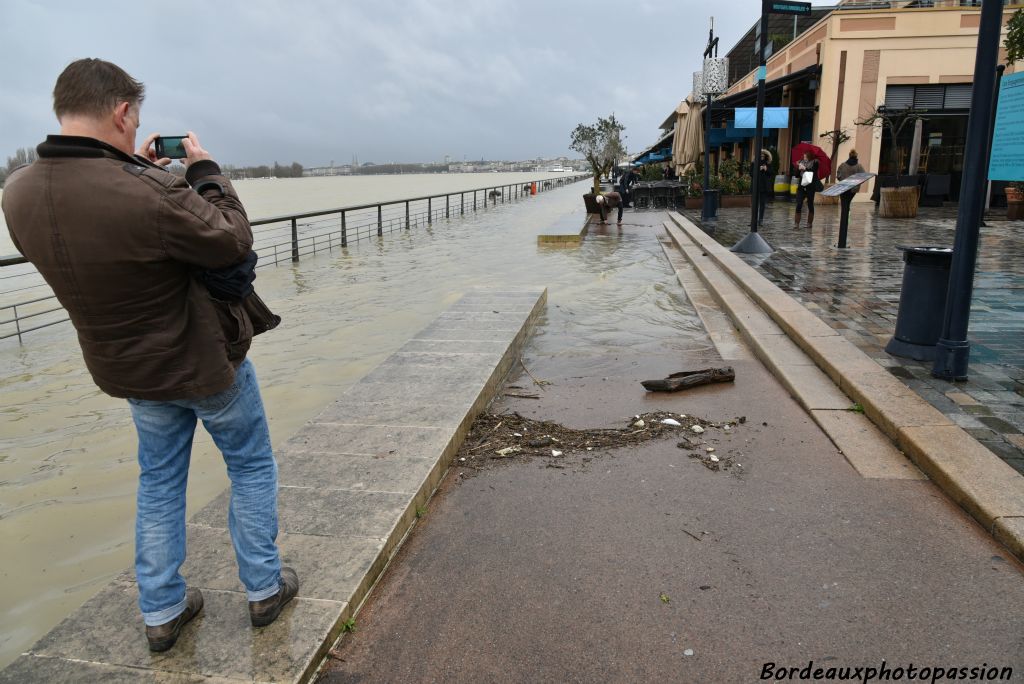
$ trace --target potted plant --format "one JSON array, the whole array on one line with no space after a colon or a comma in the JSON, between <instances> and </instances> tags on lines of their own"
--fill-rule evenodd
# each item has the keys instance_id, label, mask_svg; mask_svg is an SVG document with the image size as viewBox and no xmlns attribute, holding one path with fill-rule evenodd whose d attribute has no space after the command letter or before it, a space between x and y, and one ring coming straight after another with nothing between
<instances>
[{"instance_id":1,"label":"potted plant","mask_svg":"<svg viewBox=\"0 0 1024 684\"><path fill-rule=\"evenodd\" d=\"M717 186L721 194L721 208L728 208L751 207L751 180L748 174L742 173L739 162L733 159L729 159L721 162L716 176L712 178L712 187L715 188L717 178Z\"/></svg>"},{"instance_id":2,"label":"potted plant","mask_svg":"<svg viewBox=\"0 0 1024 684\"><path fill-rule=\"evenodd\" d=\"M1024 59L1024 9L1017 9L1011 17L1007 25L1007 34L1004 44L1007 54L1007 63L1012 66L1016 61ZM1024 182L1014 181L1007 186L1006 191L1008 214L1009 219L1024 219Z\"/></svg>"},{"instance_id":3,"label":"potted plant","mask_svg":"<svg viewBox=\"0 0 1024 684\"><path fill-rule=\"evenodd\" d=\"M1015 181L1010 183L1007 187L1005 191L1007 199L1007 206L1008 210L1007 215L1009 219L1014 220L1024 219L1024 182Z\"/></svg>"},{"instance_id":4,"label":"potted plant","mask_svg":"<svg viewBox=\"0 0 1024 684\"><path fill-rule=\"evenodd\" d=\"M622 133L624 126L618 122L613 114L606 118L599 118L597 122L589 125L579 124L571 133L570 148L584 156L590 166L593 177L593 193L589 201L583 196L589 212L596 207L592 197L601 192L601 176L609 175L617 160L626 156Z\"/></svg>"},{"instance_id":5,"label":"potted plant","mask_svg":"<svg viewBox=\"0 0 1024 684\"><path fill-rule=\"evenodd\" d=\"M904 148L898 143L900 134L910 125L923 118L919 112L910 108L902 109L890 109L880 104L871 115L860 121L854 121L857 126L869 126L889 131L891 143L891 163L895 176L895 187L880 187L879 192L880 201L878 211L880 217L893 218L912 218L917 215L918 205L918 190L917 186L901 186L901 165L900 161L905 154Z\"/></svg>"},{"instance_id":6,"label":"potted plant","mask_svg":"<svg viewBox=\"0 0 1024 684\"><path fill-rule=\"evenodd\" d=\"M686 209L696 210L702 208L703 204L703 188L702 184L703 170L702 162L699 161L694 164L683 174L682 179L685 191L684 204Z\"/></svg>"}]
</instances>

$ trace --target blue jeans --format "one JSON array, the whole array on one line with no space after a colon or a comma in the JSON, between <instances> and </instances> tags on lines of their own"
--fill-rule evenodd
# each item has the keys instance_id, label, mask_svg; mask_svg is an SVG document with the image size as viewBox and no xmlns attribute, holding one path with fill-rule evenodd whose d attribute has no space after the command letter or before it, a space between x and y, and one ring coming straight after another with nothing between
<instances>
[{"instance_id":1,"label":"blue jeans","mask_svg":"<svg viewBox=\"0 0 1024 684\"><path fill-rule=\"evenodd\" d=\"M199 399L164 401L128 399L139 440L138 459L140 467L136 525L136 573L140 596L139 603L146 626L156 626L172 620L185 610L186 582L178 572L186 557L186 488L191 450L197 419L201 420L223 455L231 483L228 525L239 568L239 576L251 601L265 600L279 591L281 563L277 547L277 465L272 452L268 426L252 363L246 359L238 369L234 384L225 391Z\"/></svg>"}]
</instances>

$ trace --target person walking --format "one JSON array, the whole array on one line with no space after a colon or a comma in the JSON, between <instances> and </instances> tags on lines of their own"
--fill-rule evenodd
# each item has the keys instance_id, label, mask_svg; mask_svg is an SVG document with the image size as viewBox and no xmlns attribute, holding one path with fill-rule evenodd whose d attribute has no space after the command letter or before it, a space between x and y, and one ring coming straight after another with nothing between
<instances>
[{"instance_id":1,"label":"person walking","mask_svg":"<svg viewBox=\"0 0 1024 684\"><path fill-rule=\"evenodd\" d=\"M836 171L836 177L838 181L842 181L853 175L866 172L864 167L859 163L857 150L851 149L849 152L848 159L843 163L839 165ZM858 187L842 192L841 197L842 205L845 211L849 212L852 200L858 191Z\"/></svg>"},{"instance_id":2,"label":"person walking","mask_svg":"<svg viewBox=\"0 0 1024 684\"><path fill-rule=\"evenodd\" d=\"M165 651L174 645L183 627L203 609L203 596L179 574L186 555L186 486L196 422L201 420L223 455L231 483L228 525L253 626L270 625L299 590L297 574L282 565L278 548L277 469L255 371L246 356L253 334L272 328L279 321L250 290L255 262L252 231L238 193L193 132L184 139L186 173L184 179L163 169L172 160L155 158L156 133L147 137L133 156L145 87L116 65L99 59L82 59L68 65L57 79L52 98L61 131L37 146L38 161L11 172L2 197L2 209L15 247L36 267L67 311L76 330L86 366L101 391L127 400L138 435L139 481L137 495L135 566L140 606L150 651Z\"/></svg>"},{"instance_id":3,"label":"person walking","mask_svg":"<svg viewBox=\"0 0 1024 684\"><path fill-rule=\"evenodd\" d=\"M619 185L619 192L622 198L623 206L627 207L632 206L632 199L631 186L639 181L639 176L633 168L628 168L620 178Z\"/></svg>"},{"instance_id":4,"label":"person walking","mask_svg":"<svg viewBox=\"0 0 1024 684\"><path fill-rule=\"evenodd\" d=\"M859 163L857 150L851 148L848 158L844 163L839 165L836 171L836 176L838 181L842 181L851 176L858 173L866 173L864 167ZM845 191L855 194L857 189Z\"/></svg>"},{"instance_id":5,"label":"person walking","mask_svg":"<svg viewBox=\"0 0 1024 684\"><path fill-rule=\"evenodd\" d=\"M819 162L810 151L806 151L797 165L799 177L799 184L797 189L794 228L800 227L803 204L806 198L808 210L808 229L813 228L814 212L814 195L822 186L818 176Z\"/></svg>"},{"instance_id":6,"label":"person walking","mask_svg":"<svg viewBox=\"0 0 1024 684\"><path fill-rule=\"evenodd\" d=\"M772 156L770 151L766 150L762 150L759 165L757 163L755 176L759 185L759 190L758 197L759 201L758 208L758 227L763 226L764 220L764 215L769 196L773 191L773 178L771 174L771 170Z\"/></svg>"}]
</instances>

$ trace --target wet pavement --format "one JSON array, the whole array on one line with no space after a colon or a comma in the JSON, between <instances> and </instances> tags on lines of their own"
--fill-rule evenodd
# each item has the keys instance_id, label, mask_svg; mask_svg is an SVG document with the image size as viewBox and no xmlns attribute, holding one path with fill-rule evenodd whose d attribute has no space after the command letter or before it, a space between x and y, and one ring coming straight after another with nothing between
<instances>
[{"instance_id":1,"label":"wet pavement","mask_svg":"<svg viewBox=\"0 0 1024 684\"><path fill-rule=\"evenodd\" d=\"M792 228L793 204L778 202L768 208L762 234L776 250L772 255L746 255L742 258L806 307L1018 471L1024 472L1024 222L992 219L982 228L969 333L971 344L969 378L966 382L949 382L931 377L931 364L889 355L883 350L895 331L904 263L897 245L953 246L957 208L922 208L916 219L880 219L871 203L853 205L847 250L838 250L838 205L818 207L813 231ZM749 209L726 209L719 212L715 237L723 245L732 246L749 231ZM682 212L699 224L700 212Z\"/></svg>"},{"instance_id":2,"label":"wet pavement","mask_svg":"<svg viewBox=\"0 0 1024 684\"><path fill-rule=\"evenodd\" d=\"M747 418L732 430L708 430L700 439L742 467L713 472L670 437L627 449L513 463L462 477L455 466L346 636L334 650L321 682L513 682L639 681L744 682L759 680L766 662L803 668L810 660L823 667L981 666L1024 668L1024 615L1014 607L1024 603L1024 569L929 481L862 478L777 381L733 338L673 334L669 329L657 348L643 335L630 347L630 307L677 309L678 285L640 293L624 287L632 299L620 315L604 314L605 333L620 342L613 348L574 356L558 352L578 330L562 308L587 305L561 296L559 314L542 323L523 356L530 373L514 373L507 382L540 396L539 400L506 396L491 407L578 428L617 427L634 414L668 410L718 421ZM621 262L647 252L663 259L666 277L672 272L657 240L662 213L630 214L621 236L614 228L587 236L579 250L604 249L617 240ZM736 367L736 385L711 385L676 394L645 393L638 382L682 369L726 364ZM613 293L623 283L611 272L605 286Z\"/></svg>"}]
</instances>

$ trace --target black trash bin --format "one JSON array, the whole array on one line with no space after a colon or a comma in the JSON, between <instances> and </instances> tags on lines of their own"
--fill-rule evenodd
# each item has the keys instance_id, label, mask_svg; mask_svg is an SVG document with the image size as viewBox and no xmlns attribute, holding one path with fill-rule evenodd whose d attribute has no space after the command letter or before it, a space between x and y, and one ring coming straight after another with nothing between
<instances>
[{"instance_id":1,"label":"black trash bin","mask_svg":"<svg viewBox=\"0 0 1024 684\"><path fill-rule=\"evenodd\" d=\"M716 189L705 189L703 192L702 219L706 219L717 218L717 212L719 205L719 197L720 191Z\"/></svg>"},{"instance_id":2,"label":"black trash bin","mask_svg":"<svg viewBox=\"0 0 1024 684\"><path fill-rule=\"evenodd\" d=\"M936 345L941 334L947 296L952 257L952 248L929 246L918 246L912 247L898 246L902 251L905 264L895 334L884 350L889 354L921 361L934 361L936 354Z\"/></svg>"}]
</instances>

